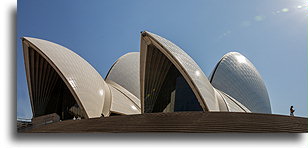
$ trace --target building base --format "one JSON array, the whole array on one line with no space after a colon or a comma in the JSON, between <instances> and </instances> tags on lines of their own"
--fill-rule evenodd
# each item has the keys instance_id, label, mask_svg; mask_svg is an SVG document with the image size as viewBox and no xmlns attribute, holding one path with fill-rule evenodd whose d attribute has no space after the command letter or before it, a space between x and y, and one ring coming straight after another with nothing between
<instances>
[{"instance_id":1,"label":"building base","mask_svg":"<svg viewBox=\"0 0 308 148\"><path fill-rule=\"evenodd\" d=\"M49 124L24 130L23 132L30 133L79 133L98 132L119 133L142 132L172 132L195 133L204 133L227 132L259 133L275 132L304 133L308 132L308 128L307 124L308 122L307 118L279 115L268 114L246 113L224 112L175 112L171 113L150 113L137 115L117 116L106 117L90 119L74 120L68 120Z\"/></svg>"}]
</instances>

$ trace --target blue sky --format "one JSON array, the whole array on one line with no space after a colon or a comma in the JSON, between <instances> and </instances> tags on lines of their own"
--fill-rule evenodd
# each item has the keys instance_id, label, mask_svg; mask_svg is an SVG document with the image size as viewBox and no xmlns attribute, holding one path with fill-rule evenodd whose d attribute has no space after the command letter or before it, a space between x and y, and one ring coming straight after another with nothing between
<instances>
[{"instance_id":1,"label":"blue sky","mask_svg":"<svg viewBox=\"0 0 308 148\"><path fill-rule=\"evenodd\" d=\"M179 46L193 58L208 76L216 64L223 55L231 51L236 51L241 53L253 63L263 77L269 93L273 114L289 114L289 108L292 104L296 110L295 115L307 117L307 23L308 13L306 0L199 0L188 1L184 0L153 0L149 1L139 0L115 0L111 1L95 0L86 1L82 0L18 0L17 33L17 118L31 118L32 116L27 85L20 37L26 36L44 39L57 43L74 51L86 60L104 77L113 63L126 52L139 51L140 45L140 31L146 30L152 32L168 39Z\"/></svg>"}]
</instances>

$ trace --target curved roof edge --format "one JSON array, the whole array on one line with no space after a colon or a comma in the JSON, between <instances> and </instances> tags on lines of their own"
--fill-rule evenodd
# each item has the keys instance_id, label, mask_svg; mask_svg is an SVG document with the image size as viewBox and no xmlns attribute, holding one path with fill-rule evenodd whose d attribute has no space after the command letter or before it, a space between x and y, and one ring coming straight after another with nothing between
<instances>
[{"instance_id":1,"label":"curved roof edge","mask_svg":"<svg viewBox=\"0 0 308 148\"><path fill-rule=\"evenodd\" d=\"M229 52L225 54L224 54L220 59L218 63L216 64L214 69L211 73L208 78L211 83L212 81L214 76L218 68L218 67L223 60L224 59L231 54L236 53L241 54L237 52Z\"/></svg>"},{"instance_id":2,"label":"curved roof edge","mask_svg":"<svg viewBox=\"0 0 308 148\"><path fill-rule=\"evenodd\" d=\"M140 72L141 81L143 82L144 76L146 57L147 44L148 45L152 44L158 48L176 67L184 77L187 82L192 89L198 100L202 108L206 111L219 111L218 101L215 97L214 89L201 69L193 59L179 47L174 44L170 41L164 38L149 32L145 31L141 33L141 45ZM141 95L142 103L143 105L143 93L144 87L141 82Z\"/></svg>"},{"instance_id":3,"label":"curved roof edge","mask_svg":"<svg viewBox=\"0 0 308 148\"><path fill-rule=\"evenodd\" d=\"M240 53L236 52L228 52L222 57L216 65L214 69L210 74L209 79L212 85L220 91L230 97L232 101L238 104L247 111L252 112L271 113L270 101L268 95L266 87L261 75L253 64L250 60ZM232 74L225 74L230 73Z\"/></svg>"},{"instance_id":4,"label":"curved roof edge","mask_svg":"<svg viewBox=\"0 0 308 148\"><path fill-rule=\"evenodd\" d=\"M105 77L105 80L109 78L108 77L110 74L110 72L113 68L119 61L119 60L124 58L126 56L137 53L141 53L139 52L129 52L123 55L114 62L108 71Z\"/></svg>"},{"instance_id":5,"label":"curved roof edge","mask_svg":"<svg viewBox=\"0 0 308 148\"><path fill-rule=\"evenodd\" d=\"M129 52L122 56L118 59L113 64L109 70L105 78L106 81L109 80L113 81L120 85L139 99L140 99L140 65L140 52Z\"/></svg>"},{"instance_id":6,"label":"curved roof edge","mask_svg":"<svg viewBox=\"0 0 308 148\"><path fill-rule=\"evenodd\" d=\"M114 82L111 80L106 80L106 82L108 85L111 91L112 99L111 107L110 111L113 113L115 113L125 115L139 114L141 113L140 104L140 100L131 93L121 86L115 82Z\"/></svg>"},{"instance_id":7,"label":"curved roof edge","mask_svg":"<svg viewBox=\"0 0 308 148\"><path fill-rule=\"evenodd\" d=\"M246 112L250 113L251 111L242 104L232 97L224 92L220 90L215 88L215 89L218 93L222 95L221 97L224 101L224 102L227 107L227 111L232 112Z\"/></svg>"},{"instance_id":8,"label":"curved roof edge","mask_svg":"<svg viewBox=\"0 0 308 148\"><path fill-rule=\"evenodd\" d=\"M24 51L29 49L29 46L35 50L53 67L69 89L79 106L84 110L86 114L86 118L90 118L99 117L103 114L105 116L109 116L110 112L111 101L111 97L109 88L102 77L100 75L87 61L74 52L62 46L52 42L40 39L28 37L22 37ZM26 72L29 76L29 67L26 62ZM25 55L25 60L28 58L26 53ZM27 76L28 84L29 82L29 77ZM31 98L31 91L30 96Z\"/></svg>"}]
</instances>

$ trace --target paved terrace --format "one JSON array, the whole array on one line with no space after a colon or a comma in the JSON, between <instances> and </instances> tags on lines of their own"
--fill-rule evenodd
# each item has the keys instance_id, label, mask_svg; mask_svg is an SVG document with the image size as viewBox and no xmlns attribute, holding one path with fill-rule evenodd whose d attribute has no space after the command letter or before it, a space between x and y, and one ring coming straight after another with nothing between
<instances>
[{"instance_id":1,"label":"paved terrace","mask_svg":"<svg viewBox=\"0 0 308 148\"><path fill-rule=\"evenodd\" d=\"M308 119L300 117L293 117L282 115L247 113L221 112L175 112L173 113L150 113L138 115L104 117L100 118L77 120L68 120L45 125L22 131L29 133L70 133L105 132L118 133L141 132L193 132L243 132L247 133L256 132L280 132L301 133L308 132Z\"/></svg>"}]
</instances>

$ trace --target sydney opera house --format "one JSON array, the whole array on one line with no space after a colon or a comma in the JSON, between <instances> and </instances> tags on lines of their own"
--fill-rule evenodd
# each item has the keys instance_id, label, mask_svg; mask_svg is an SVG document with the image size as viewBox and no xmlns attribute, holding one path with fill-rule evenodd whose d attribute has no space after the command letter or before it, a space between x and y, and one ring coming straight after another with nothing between
<instances>
[{"instance_id":1,"label":"sydney opera house","mask_svg":"<svg viewBox=\"0 0 308 148\"><path fill-rule=\"evenodd\" d=\"M232 52L225 54L218 62L208 78L194 60L182 49L170 41L151 32L143 31L141 35L140 52L134 52L128 53L119 58L111 67L106 76L102 77L87 61L72 51L60 45L44 40L28 37L22 38L25 65L31 105L34 119L53 114L59 117L59 121L39 128L32 128L33 132L66 132L72 132L81 130L86 126L86 132L94 132L98 131L109 132L135 132L162 131L197 132L230 131L251 132L266 131L273 132L277 131L298 132L307 132L307 120L295 116L292 121L289 116L276 115L272 114L269 96L265 85L260 74L250 61L240 53ZM284 127L288 124L297 124L293 130ZM78 118L82 120L72 120Z\"/></svg>"}]
</instances>

